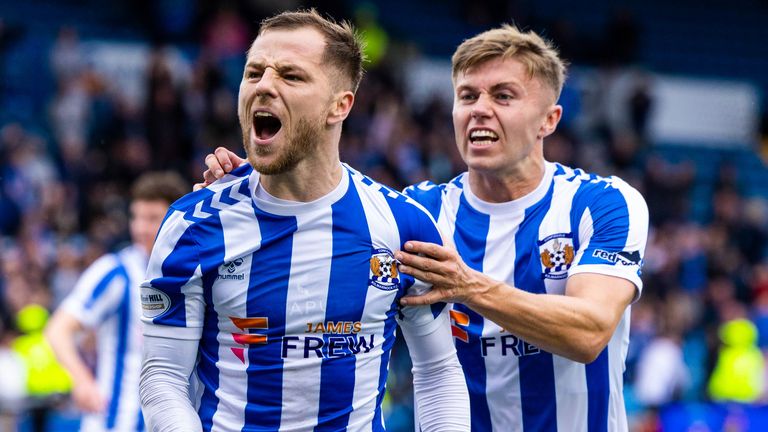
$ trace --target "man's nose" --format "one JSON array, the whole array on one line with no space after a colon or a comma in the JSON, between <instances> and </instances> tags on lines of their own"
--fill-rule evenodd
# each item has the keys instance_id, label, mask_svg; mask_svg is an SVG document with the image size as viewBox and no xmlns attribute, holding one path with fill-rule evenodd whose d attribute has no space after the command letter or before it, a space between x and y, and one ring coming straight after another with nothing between
<instances>
[{"instance_id":1,"label":"man's nose","mask_svg":"<svg viewBox=\"0 0 768 432\"><path fill-rule=\"evenodd\" d=\"M273 69L268 67L264 71L258 82L256 83L256 87L255 91L258 96L264 96L275 97L276 95L275 82L277 78L276 73Z\"/></svg>"},{"instance_id":2,"label":"man's nose","mask_svg":"<svg viewBox=\"0 0 768 432\"><path fill-rule=\"evenodd\" d=\"M478 97L477 101L473 104L471 112L471 117L475 119L483 118L487 118L492 115L491 104L491 96L485 93L481 93Z\"/></svg>"}]
</instances>

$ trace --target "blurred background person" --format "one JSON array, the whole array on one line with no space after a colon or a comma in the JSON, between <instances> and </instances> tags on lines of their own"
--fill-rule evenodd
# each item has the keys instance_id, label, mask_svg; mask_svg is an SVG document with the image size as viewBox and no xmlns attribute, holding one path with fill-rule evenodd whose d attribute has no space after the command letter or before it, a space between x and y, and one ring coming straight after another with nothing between
<instances>
[{"instance_id":1,"label":"blurred background person","mask_svg":"<svg viewBox=\"0 0 768 432\"><path fill-rule=\"evenodd\" d=\"M72 377L72 397L78 409L88 414L82 419L81 431L128 431L143 430L143 419L140 408L138 387L142 353L142 338L139 287L145 275L148 259L159 227L170 205L188 191L184 181L178 174L171 172L149 172L138 178L131 190L130 221L131 245L117 252L105 255L94 262L82 275L71 292L56 311L46 328L46 338L61 363ZM96 377L78 350L78 342L81 332L86 329L94 330L96 334L96 346L98 357L96 364Z\"/></svg>"}]
</instances>

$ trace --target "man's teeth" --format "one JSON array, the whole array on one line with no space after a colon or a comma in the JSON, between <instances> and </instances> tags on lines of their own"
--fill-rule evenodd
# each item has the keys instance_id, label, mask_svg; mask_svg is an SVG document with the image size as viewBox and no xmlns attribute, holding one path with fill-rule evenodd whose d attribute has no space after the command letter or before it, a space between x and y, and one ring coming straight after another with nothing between
<instances>
[{"instance_id":1,"label":"man's teeth","mask_svg":"<svg viewBox=\"0 0 768 432\"><path fill-rule=\"evenodd\" d=\"M257 111L255 114L256 117L273 117L273 115L271 113L262 111Z\"/></svg>"},{"instance_id":2,"label":"man's teeth","mask_svg":"<svg viewBox=\"0 0 768 432\"><path fill-rule=\"evenodd\" d=\"M498 135L494 132L490 130L474 130L470 135L470 139L475 140L484 140L484 141L488 139L493 140L498 140Z\"/></svg>"}]
</instances>

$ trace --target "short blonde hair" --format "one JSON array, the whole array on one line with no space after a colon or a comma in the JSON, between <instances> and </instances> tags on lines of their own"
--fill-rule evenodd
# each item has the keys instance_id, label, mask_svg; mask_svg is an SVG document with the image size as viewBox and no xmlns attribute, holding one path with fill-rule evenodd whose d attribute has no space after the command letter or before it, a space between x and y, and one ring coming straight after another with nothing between
<instances>
[{"instance_id":1,"label":"short blonde hair","mask_svg":"<svg viewBox=\"0 0 768 432\"><path fill-rule=\"evenodd\" d=\"M532 31L522 32L515 26L507 24L500 27L483 32L461 43L452 57L452 77L455 79L459 73L464 73L472 67L499 57L506 59L515 58L526 66L530 78L538 78L553 90L555 95L555 101L559 98L566 76L567 63L560 58L556 49L550 41L544 39Z\"/></svg>"}]
</instances>

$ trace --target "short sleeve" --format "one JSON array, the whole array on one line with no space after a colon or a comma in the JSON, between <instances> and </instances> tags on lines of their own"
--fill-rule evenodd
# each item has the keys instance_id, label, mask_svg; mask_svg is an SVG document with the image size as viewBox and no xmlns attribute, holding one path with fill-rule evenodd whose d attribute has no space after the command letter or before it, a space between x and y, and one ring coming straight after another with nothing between
<instances>
[{"instance_id":1,"label":"short sleeve","mask_svg":"<svg viewBox=\"0 0 768 432\"><path fill-rule=\"evenodd\" d=\"M62 304L62 308L80 321L83 326L93 328L97 326L111 315L116 312L123 297L128 279L126 271L114 254L108 254L98 259L81 275L72 291Z\"/></svg>"},{"instance_id":2,"label":"short sleeve","mask_svg":"<svg viewBox=\"0 0 768 432\"><path fill-rule=\"evenodd\" d=\"M617 179L613 186L599 188L591 199L579 222L578 233L580 247L574 260L576 264L569 270L569 275L587 272L619 277L629 280L637 287L637 299L642 289L641 270L647 240L649 220L647 205L640 193L622 181Z\"/></svg>"},{"instance_id":3,"label":"short sleeve","mask_svg":"<svg viewBox=\"0 0 768 432\"><path fill-rule=\"evenodd\" d=\"M410 216L410 224L400 224L402 247L407 241L412 240L443 245L443 238L434 219L424 207L409 198L407 203L411 203L414 207ZM426 306L410 306L402 307L399 316L399 325L406 327L415 335L431 334L442 321L440 317L446 309L446 303L441 302ZM431 285L415 278L409 277L406 280L406 295L421 295L431 290Z\"/></svg>"}]
</instances>

